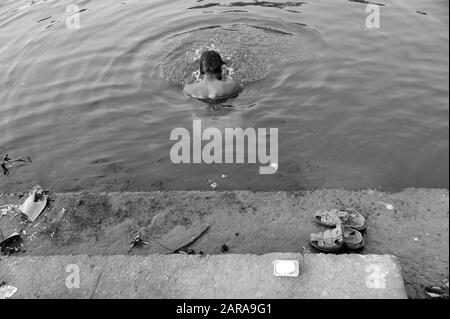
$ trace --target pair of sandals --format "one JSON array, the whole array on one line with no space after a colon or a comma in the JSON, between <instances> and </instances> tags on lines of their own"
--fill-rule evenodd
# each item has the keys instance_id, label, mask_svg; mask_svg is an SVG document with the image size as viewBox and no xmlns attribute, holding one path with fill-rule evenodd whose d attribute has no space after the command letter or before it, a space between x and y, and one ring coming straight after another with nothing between
<instances>
[{"instance_id":1,"label":"pair of sandals","mask_svg":"<svg viewBox=\"0 0 450 319\"><path fill-rule=\"evenodd\" d=\"M340 252L346 248L350 250L358 250L364 247L364 240L361 233L366 229L367 225L364 217L352 207L348 209L336 209L320 210L315 213L314 220L320 224L329 227L335 227L332 229L328 229L319 233L310 234L310 244L317 249L323 252Z\"/></svg>"}]
</instances>

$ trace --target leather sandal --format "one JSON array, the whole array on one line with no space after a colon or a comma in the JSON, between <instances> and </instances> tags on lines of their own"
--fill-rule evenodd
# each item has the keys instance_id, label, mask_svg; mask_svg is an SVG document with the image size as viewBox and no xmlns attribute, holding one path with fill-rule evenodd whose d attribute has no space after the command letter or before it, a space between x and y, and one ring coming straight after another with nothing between
<instances>
[{"instance_id":1,"label":"leather sandal","mask_svg":"<svg viewBox=\"0 0 450 319\"><path fill-rule=\"evenodd\" d=\"M328 229L322 232L318 233L314 233L310 235L310 242L312 246L319 250L323 252L339 252L347 248L350 250L356 250L360 249L364 247L364 241L361 233L358 231L345 225L338 224L334 229Z\"/></svg>"},{"instance_id":2,"label":"leather sandal","mask_svg":"<svg viewBox=\"0 0 450 319\"><path fill-rule=\"evenodd\" d=\"M332 209L315 211L314 220L320 224L330 227L336 226L338 224L346 225L356 230L361 231L365 230L367 226L365 219L359 212L352 208L346 209Z\"/></svg>"}]
</instances>

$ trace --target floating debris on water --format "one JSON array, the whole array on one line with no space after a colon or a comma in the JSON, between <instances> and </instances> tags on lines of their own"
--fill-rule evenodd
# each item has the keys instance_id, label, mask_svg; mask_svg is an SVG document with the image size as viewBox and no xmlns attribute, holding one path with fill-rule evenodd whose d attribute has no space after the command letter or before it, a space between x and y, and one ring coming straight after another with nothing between
<instances>
[{"instance_id":1,"label":"floating debris on water","mask_svg":"<svg viewBox=\"0 0 450 319\"><path fill-rule=\"evenodd\" d=\"M24 156L14 159L10 159L8 155L8 153L0 162L0 166L1 166L3 170L3 174L7 176L9 175L9 171L8 168L13 168L11 167L17 166L18 163L27 163L32 162L31 158L28 156Z\"/></svg>"},{"instance_id":2,"label":"floating debris on water","mask_svg":"<svg viewBox=\"0 0 450 319\"><path fill-rule=\"evenodd\" d=\"M37 23L50 19L52 16L48 16L48 17L38 20Z\"/></svg>"}]
</instances>

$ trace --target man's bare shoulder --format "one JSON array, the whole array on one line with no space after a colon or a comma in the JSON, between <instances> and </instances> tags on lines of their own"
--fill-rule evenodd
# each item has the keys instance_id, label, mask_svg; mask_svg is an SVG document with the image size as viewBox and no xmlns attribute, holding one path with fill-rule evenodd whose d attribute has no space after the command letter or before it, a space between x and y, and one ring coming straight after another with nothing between
<instances>
[{"instance_id":1,"label":"man's bare shoulder","mask_svg":"<svg viewBox=\"0 0 450 319\"><path fill-rule=\"evenodd\" d=\"M233 97L240 93L242 91L242 87L240 86L239 82L233 79L228 79L224 81L217 80L206 84L203 82L199 82L191 84L186 85L183 90L185 94L187 94L195 98L202 99L219 99Z\"/></svg>"},{"instance_id":2,"label":"man's bare shoulder","mask_svg":"<svg viewBox=\"0 0 450 319\"><path fill-rule=\"evenodd\" d=\"M239 82L233 79L230 78L225 81L224 82L224 94L227 95L236 95L242 91L242 88Z\"/></svg>"},{"instance_id":3,"label":"man's bare shoulder","mask_svg":"<svg viewBox=\"0 0 450 319\"><path fill-rule=\"evenodd\" d=\"M184 86L183 92L195 98L197 98L201 99L207 97L207 91L205 87L201 82L197 82L197 83L188 84Z\"/></svg>"}]
</instances>

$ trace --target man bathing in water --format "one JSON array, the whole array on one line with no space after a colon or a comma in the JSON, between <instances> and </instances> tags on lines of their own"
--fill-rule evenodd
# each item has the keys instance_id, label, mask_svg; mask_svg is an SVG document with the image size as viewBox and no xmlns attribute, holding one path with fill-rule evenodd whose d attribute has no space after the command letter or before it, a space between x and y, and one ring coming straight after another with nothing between
<instances>
[{"instance_id":1,"label":"man bathing in water","mask_svg":"<svg viewBox=\"0 0 450 319\"><path fill-rule=\"evenodd\" d=\"M223 80L222 77L222 66L225 64L220 56L217 52L210 50L203 53L200 59L200 74L204 75L201 81L193 84L187 84L184 88L184 92L189 95L202 100L211 100L224 99L234 97L239 94L242 89L238 82L235 80L230 78Z\"/></svg>"}]
</instances>

